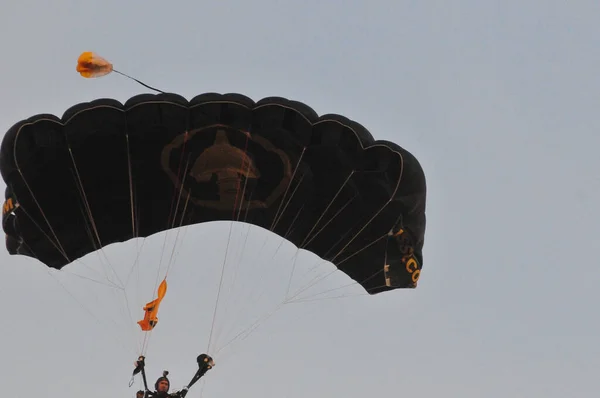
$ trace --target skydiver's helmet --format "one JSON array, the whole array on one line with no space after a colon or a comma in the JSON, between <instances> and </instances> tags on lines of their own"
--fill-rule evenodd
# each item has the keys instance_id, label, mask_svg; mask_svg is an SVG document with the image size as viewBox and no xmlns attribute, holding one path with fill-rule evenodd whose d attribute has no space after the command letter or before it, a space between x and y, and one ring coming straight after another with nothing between
<instances>
[{"instance_id":1,"label":"skydiver's helmet","mask_svg":"<svg viewBox=\"0 0 600 398\"><path fill-rule=\"evenodd\" d=\"M167 370L163 371L163 376L159 377L155 383L155 390L158 391L158 387L160 382L162 381L166 381L168 385L167 390L168 391L170 387L170 382L167 376L169 373Z\"/></svg>"}]
</instances>

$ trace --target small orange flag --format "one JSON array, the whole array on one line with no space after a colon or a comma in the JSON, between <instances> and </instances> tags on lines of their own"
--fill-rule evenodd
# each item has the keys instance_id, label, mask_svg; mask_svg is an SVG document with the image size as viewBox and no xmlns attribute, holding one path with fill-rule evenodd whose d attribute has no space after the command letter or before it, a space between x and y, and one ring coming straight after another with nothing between
<instances>
[{"instance_id":1,"label":"small orange flag","mask_svg":"<svg viewBox=\"0 0 600 398\"><path fill-rule=\"evenodd\" d=\"M166 279L161 282L158 288L158 297L154 300L146 304L143 309L145 312L144 319L137 322L140 326L143 331L149 331L153 329L156 325L158 321L157 315L160 304L166 293L167 289L167 284Z\"/></svg>"},{"instance_id":2,"label":"small orange flag","mask_svg":"<svg viewBox=\"0 0 600 398\"><path fill-rule=\"evenodd\" d=\"M113 71L113 65L109 62L103 58L93 52L84 52L79 56L76 69L83 77L88 78L100 77L108 74Z\"/></svg>"}]
</instances>

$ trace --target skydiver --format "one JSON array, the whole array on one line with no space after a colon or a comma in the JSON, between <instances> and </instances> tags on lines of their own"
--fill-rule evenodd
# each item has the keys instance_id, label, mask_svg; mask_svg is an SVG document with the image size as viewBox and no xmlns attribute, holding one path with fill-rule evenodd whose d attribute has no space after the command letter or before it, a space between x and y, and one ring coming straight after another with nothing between
<instances>
[{"instance_id":1,"label":"skydiver","mask_svg":"<svg viewBox=\"0 0 600 398\"><path fill-rule=\"evenodd\" d=\"M163 371L163 375L156 380L155 385L155 393L148 392L148 397L179 397L184 396L188 392L183 390L182 389L183 395L179 394L178 395L172 394L167 394L170 387L170 382L168 378L168 371Z\"/></svg>"},{"instance_id":2,"label":"skydiver","mask_svg":"<svg viewBox=\"0 0 600 398\"><path fill-rule=\"evenodd\" d=\"M187 394L189 388L199 380L209 370L214 366L214 362L212 358L206 354L202 354L197 357L198 369L191 381L182 390L169 394L170 382L167 377L169 373L168 371L164 371L162 376L157 379L154 392L149 391L146 380L144 366L145 368L145 357L140 357L135 363L136 367L134 371L134 375L141 371L145 388L145 394L144 398L184 398ZM141 398L138 395L137 398Z\"/></svg>"}]
</instances>

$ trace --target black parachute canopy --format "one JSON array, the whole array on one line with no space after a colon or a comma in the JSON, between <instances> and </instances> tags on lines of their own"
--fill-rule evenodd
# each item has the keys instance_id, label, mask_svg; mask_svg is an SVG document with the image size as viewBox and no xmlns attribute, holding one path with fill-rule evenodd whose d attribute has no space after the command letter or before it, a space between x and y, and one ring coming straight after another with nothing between
<instances>
[{"instance_id":1,"label":"black parachute canopy","mask_svg":"<svg viewBox=\"0 0 600 398\"><path fill-rule=\"evenodd\" d=\"M14 125L4 137L0 150L0 171L7 187L3 209L3 225L8 253L34 257L49 267L59 269L78 258L109 244L147 236L172 228L210 221L231 220L247 222L271 231L331 262L373 294L397 288L415 288L420 273L425 229L426 183L424 173L417 159L397 144L375 140L363 126L342 116L333 114L319 116L308 105L278 97L265 98L257 102L240 94L203 93L189 101L178 94L138 94L123 104L113 99L102 99L76 105L66 111L62 118L47 114L35 115Z\"/></svg>"}]
</instances>

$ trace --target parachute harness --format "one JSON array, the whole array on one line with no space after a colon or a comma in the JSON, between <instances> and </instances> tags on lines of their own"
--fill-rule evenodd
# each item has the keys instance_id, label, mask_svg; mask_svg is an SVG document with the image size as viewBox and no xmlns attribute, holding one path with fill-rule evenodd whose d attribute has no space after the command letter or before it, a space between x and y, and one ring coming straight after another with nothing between
<instances>
[{"instance_id":1,"label":"parachute harness","mask_svg":"<svg viewBox=\"0 0 600 398\"><path fill-rule=\"evenodd\" d=\"M213 360L208 354L200 354L197 358L198 369L188 384L183 389L182 398L186 395L188 390L203 376L216 365ZM129 383L129 387L133 386L134 379L136 374L141 373L145 391L149 391L145 369L145 356L139 356L137 361L134 363L135 367ZM168 376L168 371L164 370L163 373L163 377Z\"/></svg>"}]
</instances>

